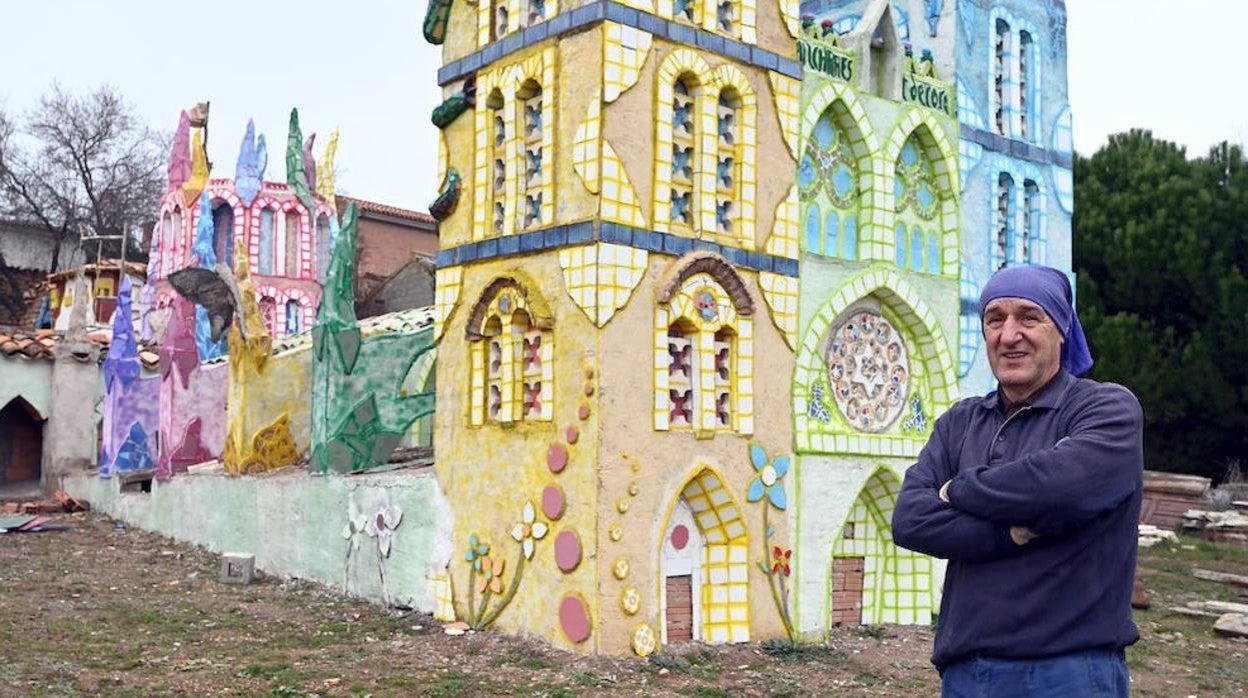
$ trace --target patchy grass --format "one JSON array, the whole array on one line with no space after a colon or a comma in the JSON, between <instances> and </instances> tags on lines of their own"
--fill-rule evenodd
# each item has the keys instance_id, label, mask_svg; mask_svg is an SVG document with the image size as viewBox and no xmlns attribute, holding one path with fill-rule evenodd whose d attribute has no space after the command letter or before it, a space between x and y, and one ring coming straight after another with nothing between
<instances>
[{"instance_id":1,"label":"patchy grass","mask_svg":"<svg viewBox=\"0 0 1248 698\"><path fill-rule=\"evenodd\" d=\"M447 636L432 618L383 608L338 595L312 583L264 576L245 589L216 583L217 556L134 529L116 530L108 520L89 515L61 517L74 528L63 533L7 535L0 548L0 696L97 696L200 695L224 691L256 696L524 696L535 698L612 695L691 696L869 696L936 695L940 681L928 662L933 632L927 627L838 627L822 642L766 641L715 647L694 643L673 646L648 659L586 655L492 632ZM1137 614L1143 640L1127 653L1133 676L1133 696L1242 695L1248 688L1248 644L1216 636L1210 618L1193 618L1167 610L1194 600L1235 600L1235 588L1192 578L1193 566L1248 575L1248 550L1187 538L1180 545L1141 551L1140 567L1154 606Z\"/></svg>"}]
</instances>

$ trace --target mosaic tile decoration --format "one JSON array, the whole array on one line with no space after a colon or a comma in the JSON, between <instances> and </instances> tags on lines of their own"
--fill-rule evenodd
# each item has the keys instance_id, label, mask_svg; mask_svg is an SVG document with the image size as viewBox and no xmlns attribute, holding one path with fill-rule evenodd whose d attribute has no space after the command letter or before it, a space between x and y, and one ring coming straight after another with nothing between
<instances>
[{"instance_id":1,"label":"mosaic tile decoration","mask_svg":"<svg viewBox=\"0 0 1248 698\"><path fill-rule=\"evenodd\" d=\"M1072 156L1073 150L1071 112L1067 103L1056 118L1052 130L1052 152L1059 153L1069 160ZM1054 185L1056 200L1066 214L1073 213L1074 200L1073 185L1073 173L1070 167L1065 167L1052 163L1050 170Z\"/></svg>"},{"instance_id":2,"label":"mosaic tile decoration","mask_svg":"<svg viewBox=\"0 0 1248 698\"><path fill-rule=\"evenodd\" d=\"M498 235L509 236L521 229L550 225L554 217L555 123L556 82L555 77L556 47L550 46L513 64L483 72L478 77L478 97L474 111L476 139L473 185L473 240L479 240ZM528 85L535 85L539 95L529 98L522 96ZM533 100L540 100L540 113L531 111ZM526 191L529 196L522 196L522 172ZM530 145L536 145L538 150L530 152Z\"/></svg>"},{"instance_id":3,"label":"mosaic tile decoration","mask_svg":"<svg viewBox=\"0 0 1248 698\"><path fill-rule=\"evenodd\" d=\"M798 312L799 278L782 276L765 272L759 272L759 284L764 298L769 308L773 322L780 331L790 349L795 349L797 341L799 318Z\"/></svg>"},{"instance_id":4,"label":"mosaic tile decoration","mask_svg":"<svg viewBox=\"0 0 1248 698\"><path fill-rule=\"evenodd\" d=\"M797 451L908 457L915 457L926 440L926 433L874 434L852 431L839 417L828 424L809 415L812 393L818 383L827 383L828 369L822 354L828 330L853 305L870 294L878 298L884 311L892 315L891 323L909 337L907 349L911 351L912 392L924 391L930 418L938 416L958 399L956 365L942 328L918 292L892 268L877 266L865 271L845 283L823 303L805 330L797 351L793 390L796 447Z\"/></svg>"},{"instance_id":5,"label":"mosaic tile decoration","mask_svg":"<svg viewBox=\"0 0 1248 698\"><path fill-rule=\"evenodd\" d=\"M602 220L643 228L647 226L638 198L628 178L622 162L609 142L602 140L600 216Z\"/></svg>"},{"instance_id":6,"label":"mosaic tile decoration","mask_svg":"<svg viewBox=\"0 0 1248 698\"><path fill-rule=\"evenodd\" d=\"M849 85L817 77L818 87L803 109L798 153L806 152L808 142L815 137L817 127L826 114L844 137L851 153L856 158L857 190L864 193L858 197L857 218L857 248L855 257L859 259L892 260L892 229L888 228L892 202L885 199L886 190L891 193L891 168L887 168L879 159L880 146L873 126L855 92ZM826 212L821 212L820 221L824 219Z\"/></svg>"},{"instance_id":7,"label":"mosaic tile decoration","mask_svg":"<svg viewBox=\"0 0 1248 698\"><path fill-rule=\"evenodd\" d=\"M605 327L617 310L623 308L644 276L649 256L646 251L607 243L599 243L579 247L561 249L559 255L566 289L569 295L594 323L599 328Z\"/></svg>"},{"instance_id":8,"label":"mosaic tile decoration","mask_svg":"<svg viewBox=\"0 0 1248 698\"><path fill-rule=\"evenodd\" d=\"M974 277L970 263L964 257L961 267L961 275L959 283L960 296L959 335L959 377L964 377L969 374L973 366L983 339L981 332L981 325L978 313L978 301L981 289Z\"/></svg>"},{"instance_id":9,"label":"mosaic tile decoration","mask_svg":"<svg viewBox=\"0 0 1248 698\"><path fill-rule=\"evenodd\" d=\"M600 168L601 112L602 103L600 91L595 91L586 109L586 114L578 126L573 143L573 167L586 189L592 194L600 193Z\"/></svg>"},{"instance_id":10,"label":"mosaic tile decoration","mask_svg":"<svg viewBox=\"0 0 1248 698\"><path fill-rule=\"evenodd\" d=\"M477 42L479 47L484 47L493 42L501 41L509 35L531 26L539 25L559 14L558 0L477 0L469 4L477 4Z\"/></svg>"},{"instance_id":11,"label":"mosaic tile decoration","mask_svg":"<svg viewBox=\"0 0 1248 698\"><path fill-rule=\"evenodd\" d=\"M993 32L991 40L985 42L987 53L986 65L990 66L989 85L993 83L995 75L1001 78L1001 90L990 89L989 98L990 129L997 134L1033 143L1043 143L1037 111L1043 78L1039 43L1043 37L1036 27L1023 17L1014 15L1004 6L994 5L989 12L988 27L1000 27L999 22L1004 23L1005 34Z\"/></svg>"},{"instance_id":12,"label":"mosaic tile decoration","mask_svg":"<svg viewBox=\"0 0 1248 698\"><path fill-rule=\"evenodd\" d=\"M801 81L793 79L778 73L769 72L768 77L771 85L774 104L777 117L781 125L780 131L784 141L794 159L799 159L798 143L801 136L801 118L800 105Z\"/></svg>"},{"instance_id":13,"label":"mosaic tile decoration","mask_svg":"<svg viewBox=\"0 0 1248 698\"><path fill-rule=\"evenodd\" d=\"M655 103L656 137L654 156L655 166L653 183L654 199L652 217L653 227L660 232L673 232L672 204L668 197L660 194L672 190L674 135L673 125L677 115L673 106L675 99L674 85L678 77L693 81L692 87L709 86L712 78L709 65L699 53L686 49L678 49L670 53L658 69ZM701 100L692 107L694 113L686 115L691 123L696 122L704 128L716 118L707 108L709 100ZM697 210L702 210L706 202L700 198ZM659 0L661 8L665 0ZM690 235L692 231L680 231Z\"/></svg>"},{"instance_id":14,"label":"mosaic tile decoration","mask_svg":"<svg viewBox=\"0 0 1248 698\"><path fill-rule=\"evenodd\" d=\"M681 495L689 505L706 541L702 574L701 601L703 638L712 643L745 642L749 640L748 559L748 534L737 504L718 474L706 466L683 488Z\"/></svg>"},{"instance_id":15,"label":"mosaic tile decoration","mask_svg":"<svg viewBox=\"0 0 1248 698\"><path fill-rule=\"evenodd\" d=\"M928 110L911 109L900 122L884 145L883 161L891 165L897 161L905 144L915 135L932 167L935 187L941 194L938 213L941 231L941 276L957 277L958 271L959 235L959 219L957 198L954 194L960 190L956 151ZM896 256L895 236L889 230L881 241L878 237L872 245L874 252L887 255L871 258L893 260ZM894 186L886 186L881 190L872 193L883 196L886 211L895 211Z\"/></svg>"},{"instance_id":16,"label":"mosaic tile decoration","mask_svg":"<svg viewBox=\"0 0 1248 698\"><path fill-rule=\"evenodd\" d=\"M689 427L700 435L712 435L719 430L753 434L754 401L753 378L753 319L739 314L719 282L708 273L696 273L681 281L680 289L667 304L660 304L655 311L654 375L655 379L654 424L655 431L667 431L673 428ZM679 322L693 329L693 335L677 341L671 334L671 327ZM728 331L735 340L735 346L717 346L716 335L722 330ZM715 379L721 372L729 382L727 388L729 404L721 404L724 389ZM726 350L735 362L735 369L716 359ZM688 415L673 425L673 415ZM684 375L680 383L675 382L677 369ZM730 412L727 426L719 415Z\"/></svg>"},{"instance_id":17,"label":"mosaic tile decoration","mask_svg":"<svg viewBox=\"0 0 1248 698\"><path fill-rule=\"evenodd\" d=\"M706 134L719 134L707 139L713 144L704 151L710 162L704 161L707 173L712 173L712 185L709 191L714 202L710 210L713 215L710 227L704 222L704 230L716 230L719 239L737 243L749 249L759 249L762 241L756 238L756 218L755 203L757 187L757 97L751 84L743 72L733 64L723 63L714 70L714 90L721 95L719 109L715 112L716 124ZM740 105L727 108L723 103L725 92L735 93ZM719 210L723 199L736 204L736 211L722 216ZM723 172L725 154L736 161L736 172L729 166L727 172ZM735 129L724 123L734 115L740 119ZM724 217L732 220L726 231L721 221ZM725 175L732 178L732 184L726 185L724 181Z\"/></svg>"},{"instance_id":18,"label":"mosaic tile decoration","mask_svg":"<svg viewBox=\"0 0 1248 698\"><path fill-rule=\"evenodd\" d=\"M800 0L778 0L781 18L782 18L788 31L793 38L798 38L801 31L801 26L800 17L801 13Z\"/></svg>"},{"instance_id":19,"label":"mosaic tile decoration","mask_svg":"<svg viewBox=\"0 0 1248 698\"><path fill-rule=\"evenodd\" d=\"M778 204L773 219L773 228L765 247L765 251L769 254L796 260L799 254L799 211L798 190L796 182L790 187L787 197Z\"/></svg>"},{"instance_id":20,"label":"mosaic tile decoration","mask_svg":"<svg viewBox=\"0 0 1248 698\"><path fill-rule=\"evenodd\" d=\"M652 34L630 26L612 22L603 22L603 102L612 103L623 93L635 85L639 77L640 71L647 59L652 45Z\"/></svg>"},{"instance_id":21,"label":"mosaic tile decoration","mask_svg":"<svg viewBox=\"0 0 1248 698\"><path fill-rule=\"evenodd\" d=\"M898 547L892 543L891 518L900 486L897 476L882 466L867 480L859 494L834 545L832 567L829 573L829 590L824 599L833 599L831 579L839 562L847 558L864 558L861 622L865 624L930 624L933 609L932 586L932 563L930 558ZM826 617L831 618L832 607L830 603Z\"/></svg>"},{"instance_id":22,"label":"mosaic tile decoration","mask_svg":"<svg viewBox=\"0 0 1248 698\"><path fill-rule=\"evenodd\" d=\"M458 303L462 284L463 267L439 267L435 272L435 298L434 302L435 324L434 335L435 341L440 339L446 326L446 322Z\"/></svg>"},{"instance_id":23,"label":"mosaic tile decoration","mask_svg":"<svg viewBox=\"0 0 1248 698\"><path fill-rule=\"evenodd\" d=\"M979 106L979 101L962 78L958 77L956 81L957 99L957 113L960 123L979 129L985 129L987 124L984 116ZM961 181L963 189L967 186L970 173L975 169L983 155L985 146L965 138L959 138L959 157Z\"/></svg>"},{"instance_id":24,"label":"mosaic tile decoration","mask_svg":"<svg viewBox=\"0 0 1248 698\"><path fill-rule=\"evenodd\" d=\"M991 269L1018 264L1047 264L1048 238L1046 227L1047 212L1043 170L1036 164L997 154L987 161L985 175L988 179L988 191L994 193L988 197L989 232L987 257ZM1007 199L1005 221L1001 210L1002 196ZM1007 176L1011 186L1002 188L1001 179Z\"/></svg>"},{"instance_id":25,"label":"mosaic tile decoration","mask_svg":"<svg viewBox=\"0 0 1248 698\"><path fill-rule=\"evenodd\" d=\"M843 415L857 430L872 433L882 432L894 422L906 407L909 388L909 363L904 339L881 314L865 309L850 314L832 328L825 351L825 360L829 367L829 385L833 400Z\"/></svg>"},{"instance_id":26,"label":"mosaic tile decoration","mask_svg":"<svg viewBox=\"0 0 1248 698\"><path fill-rule=\"evenodd\" d=\"M542 299L533 300L536 286L531 283L521 286L519 282L496 283L487 286L476 306L484 306L479 326L468 328L468 332L479 337L471 347L470 402L470 424L477 427L486 423L508 423L530 420L548 421L553 418L553 334L549 327L538 327L539 320L550 316Z\"/></svg>"}]
</instances>

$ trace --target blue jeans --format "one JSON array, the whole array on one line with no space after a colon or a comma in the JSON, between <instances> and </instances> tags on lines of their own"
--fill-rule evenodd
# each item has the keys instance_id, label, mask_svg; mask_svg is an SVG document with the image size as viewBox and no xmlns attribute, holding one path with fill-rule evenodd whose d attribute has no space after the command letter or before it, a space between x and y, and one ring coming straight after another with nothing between
<instances>
[{"instance_id":1,"label":"blue jeans","mask_svg":"<svg viewBox=\"0 0 1248 698\"><path fill-rule=\"evenodd\" d=\"M1129 677L1123 649L1086 651L1035 659L1006 659L983 657L971 657L947 666L942 675L942 698L990 698L1015 697L1042 698L1129 697Z\"/></svg>"}]
</instances>

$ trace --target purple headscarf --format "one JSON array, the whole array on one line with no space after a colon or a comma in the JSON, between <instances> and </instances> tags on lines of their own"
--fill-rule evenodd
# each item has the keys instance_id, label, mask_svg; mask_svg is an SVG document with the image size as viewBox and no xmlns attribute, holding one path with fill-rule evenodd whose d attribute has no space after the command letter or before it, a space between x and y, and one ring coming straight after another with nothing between
<instances>
[{"instance_id":1,"label":"purple headscarf","mask_svg":"<svg viewBox=\"0 0 1248 698\"><path fill-rule=\"evenodd\" d=\"M1061 350L1061 364L1063 369L1074 375L1080 375L1092 368L1093 362L1084 334L1073 306L1071 285L1065 273L1051 267L1025 265L999 269L989 280L980 295L979 312L981 319L988 302L998 298L1022 298L1035 303L1043 309L1061 332L1065 340Z\"/></svg>"}]
</instances>

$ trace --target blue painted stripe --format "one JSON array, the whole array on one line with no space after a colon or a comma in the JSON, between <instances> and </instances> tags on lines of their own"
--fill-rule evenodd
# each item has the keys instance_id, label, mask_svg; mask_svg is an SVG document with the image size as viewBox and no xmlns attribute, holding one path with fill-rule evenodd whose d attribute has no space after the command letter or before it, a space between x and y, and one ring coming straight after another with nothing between
<instances>
[{"instance_id":1,"label":"blue painted stripe","mask_svg":"<svg viewBox=\"0 0 1248 698\"><path fill-rule=\"evenodd\" d=\"M544 251L599 241L657 253L680 256L696 250L714 252L739 268L791 277L798 277L798 261L761 252L722 245L714 241L697 239L634 227L612 222L597 222L597 236L594 221L584 221L505 237L496 237L437 251L436 262L437 267L449 267L472 262L493 260L519 254Z\"/></svg>"},{"instance_id":2,"label":"blue painted stripe","mask_svg":"<svg viewBox=\"0 0 1248 698\"><path fill-rule=\"evenodd\" d=\"M1009 138L989 131L960 123L960 136L964 140L981 145L987 150L1008 155L1015 158L1044 165L1052 164L1069 169L1073 168L1073 155L1043 148L1034 144Z\"/></svg>"},{"instance_id":3,"label":"blue painted stripe","mask_svg":"<svg viewBox=\"0 0 1248 698\"><path fill-rule=\"evenodd\" d=\"M613 0L597 0L530 27L514 32L482 49L441 67L438 72L438 83L444 85L456 81L505 57L553 37L582 31L591 25L608 19L693 48L708 51L746 63L755 67L780 73L795 79L802 79L802 67L799 62L767 50L688 25L665 19L623 5Z\"/></svg>"}]
</instances>

